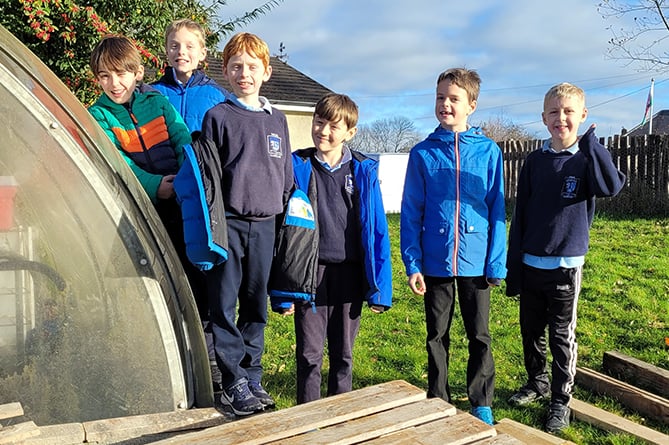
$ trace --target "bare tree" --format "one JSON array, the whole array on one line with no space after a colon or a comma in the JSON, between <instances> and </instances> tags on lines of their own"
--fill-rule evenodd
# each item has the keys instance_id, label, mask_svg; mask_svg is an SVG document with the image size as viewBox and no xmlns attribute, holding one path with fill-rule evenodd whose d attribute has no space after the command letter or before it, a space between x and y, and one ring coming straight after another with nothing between
<instances>
[{"instance_id":1,"label":"bare tree","mask_svg":"<svg viewBox=\"0 0 669 445\"><path fill-rule=\"evenodd\" d=\"M502 114L480 124L480 126L486 136L495 141L521 140L532 139L537 139L536 134L528 131L520 125L516 124L508 117Z\"/></svg>"},{"instance_id":2,"label":"bare tree","mask_svg":"<svg viewBox=\"0 0 669 445\"><path fill-rule=\"evenodd\" d=\"M628 25L619 27L612 25L608 28L612 33L613 37L609 40L610 48L607 55L613 59L628 61L627 65L634 63L639 63L643 69L665 71L669 68L669 53L666 49L667 45L665 41L669 36L669 23L667 19L669 12L669 4L664 0L603 0L598 5L598 10L605 19L628 20Z\"/></svg>"},{"instance_id":3,"label":"bare tree","mask_svg":"<svg viewBox=\"0 0 669 445\"><path fill-rule=\"evenodd\" d=\"M389 152L394 153L407 152L417 143L422 139L418 133L413 122L405 117L394 117L390 118L377 120L368 125L360 125L356 135L349 145L353 148L360 151L370 153Z\"/></svg>"}]
</instances>

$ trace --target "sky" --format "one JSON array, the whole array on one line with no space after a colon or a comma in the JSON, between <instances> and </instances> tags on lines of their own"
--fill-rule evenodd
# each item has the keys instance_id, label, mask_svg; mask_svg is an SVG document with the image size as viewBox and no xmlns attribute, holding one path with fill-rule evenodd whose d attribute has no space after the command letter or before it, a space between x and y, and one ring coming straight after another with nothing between
<instances>
[{"instance_id":1,"label":"sky","mask_svg":"<svg viewBox=\"0 0 669 445\"><path fill-rule=\"evenodd\" d=\"M608 136L620 133L621 128L631 129L642 121L650 88L651 78L655 78L654 113L668 107L669 75L644 71L637 65L608 57L609 41L613 35L609 27L625 26L624 22L604 17L597 11L597 0L563 0L549 4L534 0L473 0L456 2L447 0L285 0L266 15L238 30L255 33L266 41L272 55L279 55L280 44L284 45L288 64L335 92L349 95L360 107L359 124L369 124L376 120L404 117L412 121L420 135L426 135L437 126L434 110L434 94L439 73L454 66L477 70L482 80L477 109L468 121L473 126L492 120L500 120L518 125L540 138L549 137L541 118L544 93L552 86L561 82L571 82L584 89L589 115L581 130L596 122L598 136ZM262 4L263 0L229 0L222 10L221 19L237 16Z\"/></svg>"}]
</instances>

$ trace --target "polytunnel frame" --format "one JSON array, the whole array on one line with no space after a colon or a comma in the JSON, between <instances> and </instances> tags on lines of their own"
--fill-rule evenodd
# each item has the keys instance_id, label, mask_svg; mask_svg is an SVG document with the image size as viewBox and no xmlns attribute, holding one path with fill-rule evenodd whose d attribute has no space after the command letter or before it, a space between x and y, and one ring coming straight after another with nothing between
<instances>
[{"instance_id":1,"label":"polytunnel frame","mask_svg":"<svg viewBox=\"0 0 669 445\"><path fill-rule=\"evenodd\" d=\"M176 403L175 409L183 409L195 406L213 406L213 397L210 380L209 361L197 309L183 270L151 203L134 176L113 145L85 109L58 78L20 42L0 25L0 83L27 107L85 175L112 218L119 224L123 221L129 228L136 229L146 235L150 244L141 246L153 255L153 261L148 261L156 276L156 280L144 280L146 286L156 288L147 290L147 295L156 296L152 302L170 369ZM36 96L26 82L27 78L44 93L48 93L48 98ZM98 134L91 134L90 128L98 128ZM80 110L70 109L78 105ZM79 119L89 119L85 123Z\"/></svg>"}]
</instances>

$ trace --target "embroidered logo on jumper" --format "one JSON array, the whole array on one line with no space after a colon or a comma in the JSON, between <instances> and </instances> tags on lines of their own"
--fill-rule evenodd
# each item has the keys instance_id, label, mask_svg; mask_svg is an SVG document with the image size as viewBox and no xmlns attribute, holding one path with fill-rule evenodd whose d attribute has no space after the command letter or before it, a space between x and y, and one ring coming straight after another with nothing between
<instances>
[{"instance_id":1,"label":"embroidered logo on jumper","mask_svg":"<svg viewBox=\"0 0 669 445\"><path fill-rule=\"evenodd\" d=\"M281 139L278 135L274 134L267 135L268 149L268 153L270 157L278 158L282 158L281 143Z\"/></svg>"},{"instance_id":2,"label":"embroidered logo on jumper","mask_svg":"<svg viewBox=\"0 0 669 445\"><path fill-rule=\"evenodd\" d=\"M572 176L566 176L564 180L561 192L561 197L569 199L575 198L578 191L580 180L579 178Z\"/></svg>"},{"instance_id":3,"label":"embroidered logo on jumper","mask_svg":"<svg viewBox=\"0 0 669 445\"><path fill-rule=\"evenodd\" d=\"M345 176L345 189L347 193L352 195L354 192L354 188L353 177L350 173Z\"/></svg>"}]
</instances>

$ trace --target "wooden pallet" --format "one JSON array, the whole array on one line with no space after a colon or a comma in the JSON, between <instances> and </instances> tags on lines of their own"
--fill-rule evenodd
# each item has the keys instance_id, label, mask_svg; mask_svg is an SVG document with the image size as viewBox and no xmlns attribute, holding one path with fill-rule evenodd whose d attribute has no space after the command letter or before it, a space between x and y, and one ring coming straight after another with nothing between
<instances>
[{"instance_id":1,"label":"wooden pallet","mask_svg":"<svg viewBox=\"0 0 669 445\"><path fill-rule=\"evenodd\" d=\"M524 443L508 435L497 438L497 430L467 413L457 413L455 407L440 399L427 399L424 391L402 380L398 380L369 387L281 410L253 416L200 431L188 433L155 442L152 444L212 444L231 443L249 445L257 445L270 443L290 445L305 444L350 444L357 443L390 445L395 444L517 444Z\"/></svg>"}]
</instances>

